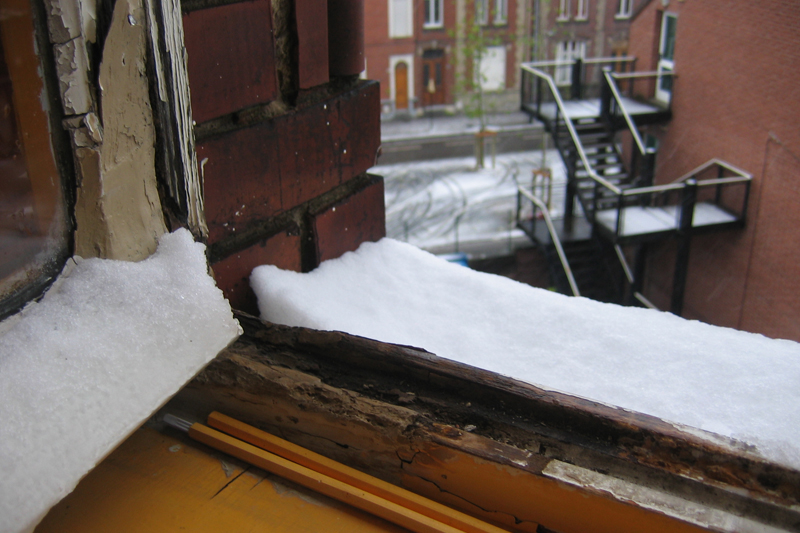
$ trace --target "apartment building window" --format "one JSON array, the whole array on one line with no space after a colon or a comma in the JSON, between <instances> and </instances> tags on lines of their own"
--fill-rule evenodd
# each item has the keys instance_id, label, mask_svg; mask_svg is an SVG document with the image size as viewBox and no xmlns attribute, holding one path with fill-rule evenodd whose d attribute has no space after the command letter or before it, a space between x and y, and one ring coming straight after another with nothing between
<instances>
[{"instance_id":1,"label":"apartment building window","mask_svg":"<svg viewBox=\"0 0 800 533\"><path fill-rule=\"evenodd\" d=\"M583 41L563 41L558 43L556 50L556 61L561 62L571 62L578 58L583 59L585 58L586 43ZM572 64L561 65L555 68L555 83L560 86L570 85L572 80Z\"/></svg>"},{"instance_id":2,"label":"apartment building window","mask_svg":"<svg viewBox=\"0 0 800 533\"><path fill-rule=\"evenodd\" d=\"M575 18L575 20L580 21L584 21L588 20L589 4L589 0L578 0L577 4L577 8Z\"/></svg>"},{"instance_id":3,"label":"apartment building window","mask_svg":"<svg viewBox=\"0 0 800 533\"><path fill-rule=\"evenodd\" d=\"M570 0L560 0L559 5L559 13L557 19L561 21L569 20L570 16L570 12L571 2Z\"/></svg>"},{"instance_id":4,"label":"apartment building window","mask_svg":"<svg viewBox=\"0 0 800 533\"><path fill-rule=\"evenodd\" d=\"M489 0L475 0L475 20L477 24L484 25L488 24L488 4Z\"/></svg>"},{"instance_id":5,"label":"apartment building window","mask_svg":"<svg viewBox=\"0 0 800 533\"><path fill-rule=\"evenodd\" d=\"M630 18L632 12L632 8L633 0L619 0L619 8L615 18Z\"/></svg>"},{"instance_id":6,"label":"apartment building window","mask_svg":"<svg viewBox=\"0 0 800 533\"><path fill-rule=\"evenodd\" d=\"M506 24L508 13L507 0L495 0L494 25L501 25Z\"/></svg>"},{"instance_id":7,"label":"apartment building window","mask_svg":"<svg viewBox=\"0 0 800 533\"><path fill-rule=\"evenodd\" d=\"M401 38L413 36L413 21L412 0L388 0L389 4L389 36L392 38Z\"/></svg>"},{"instance_id":8,"label":"apartment building window","mask_svg":"<svg viewBox=\"0 0 800 533\"><path fill-rule=\"evenodd\" d=\"M506 49L503 45L487 47L481 59L479 67L475 62L477 82L484 91L499 91L505 89L506 73Z\"/></svg>"},{"instance_id":9,"label":"apartment building window","mask_svg":"<svg viewBox=\"0 0 800 533\"><path fill-rule=\"evenodd\" d=\"M443 26L443 0L425 0L424 5L425 10L424 27L427 28L435 28Z\"/></svg>"}]
</instances>

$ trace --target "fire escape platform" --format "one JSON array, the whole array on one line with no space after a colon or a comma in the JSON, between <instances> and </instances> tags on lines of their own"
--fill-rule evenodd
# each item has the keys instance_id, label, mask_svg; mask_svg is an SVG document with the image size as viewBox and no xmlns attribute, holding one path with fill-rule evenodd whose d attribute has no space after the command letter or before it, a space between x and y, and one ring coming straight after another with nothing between
<instances>
[{"instance_id":1,"label":"fire escape platform","mask_svg":"<svg viewBox=\"0 0 800 533\"><path fill-rule=\"evenodd\" d=\"M645 207L637 206L625 207L619 211L619 233L616 232L618 212L616 209L608 209L596 212L595 220L600 230L613 241L620 242L641 242L663 238L672 233L677 235L679 228L680 206L673 205L661 207ZM692 227L696 232L703 229L714 230L723 229L719 226L733 226L741 224L741 219L719 206L706 202L702 202L695 205L693 214Z\"/></svg>"},{"instance_id":2,"label":"fire escape platform","mask_svg":"<svg viewBox=\"0 0 800 533\"><path fill-rule=\"evenodd\" d=\"M569 243L587 241L591 239L593 230L592 225L586 218L582 216L572 217L571 221L564 218L554 219L553 223L556 234L560 242L565 243ZM532 220L520 221L519 226L528 236L536 242L542 245L548 245L552 244L552 238L545 224L543 223L536 223Z\"/></svg>"},{"instance_id":3,"label":"fire escape platform","mask_svg":"<svg viewBox=\"0 0 800 533\"><path fill-rule=\"evenodd\" d=\"M660 106L626 97L622 97L622 101L626 109L637 124L642 124L668 120L671 115L670 111ZM594 99L570 100L564 101L564 110L567 116L574 121L578 121L582 119L599 119L601 114L599 97ZM534 104L524 104L525 111L532 115L547 122L555 120L557 113L557 105L554 101L541 104L537 114Z\"/></svg>"}]
</instances>

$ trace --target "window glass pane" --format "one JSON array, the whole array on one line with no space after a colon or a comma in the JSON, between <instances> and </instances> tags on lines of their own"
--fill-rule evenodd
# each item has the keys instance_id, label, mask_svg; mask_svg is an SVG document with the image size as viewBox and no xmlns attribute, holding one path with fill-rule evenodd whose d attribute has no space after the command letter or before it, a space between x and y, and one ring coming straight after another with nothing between
<instances>
[{"instance_id":1,"label":"window glass pane","mask_svg":"<svg viewBox=\"0 0 800 533\"><path fill-rule=\"evenodd\" d=\"M494 20L495 24L504 24L507 20L507 0L496 0L495 7L495 15Z\"/></svg>"},{"instance_id":2,"label":"window glass pane","mask_svg":"<svg viewBox=\"0 0 800 533\"><path fill-rule=\"evenodd\" d=\"M33 26L25 14L0 22L0 317L7 315L35 296L60 269L68 253L69 238L60 177L52 154L49 124L40 99L43 89L38 69L38 60L33 51Z\"/></svg>"},{"instance_id":3,"label":"window glass pane","mask_svg":"<svg viewBox=\"0 0 800 533\"><path fill-rule=\"evenodd\" d=\"M674 58L676 27L677 17L669 15L665 15L664 38L662 56L664 59L673 60Z\"/></svg>"},{"instance_id":4,"label":"window glass pane","mask_svg":"<svg viewBox=\"0 0 800 533\"><path fill-rule=\"evenodd\" d=\"M570 0L560 0L559 8L559 12L558 19L568 19L570 10Z\"/></svg>"},{"instance_id":5,"label":"window glass pane","mask_svg":"<svg viewBox=\"0 0 800 533\"><path fill-rule=\"evenodd\" d=\"M482 89L491 91L494 90L501 90L505 88L506 66L506 51L505 46L493 46L487 47L481 61L480 70L480 82Z\"/></svg>"},{"instance_id":6,"label":"window glass pane","mask_svg":"<svg viewBox=\"0 0 800 533\"><path fill-rule=\"evenodd\" d=\"M442 26L442 11L443 7L442 0L425 0L424 5L424 10L425 14L424 21L425 26Z\"/></svg>"},{"instance_id":7,"label":"window glass pane","mask_svg":"<svg viewBox=\"0 0 800 533\"><path fill-rule=\"evenodd\" d=\"M411 0L388 0L391 2L390 7L390 37L407 37L412 35L412 20L410 15L411 7Z\"/></svg>"},{"instance_id":8,"label":"window glass pane","mask_svg":"<svg viewBox=\"0 0 800 533\"><path fill-rule=\"evenodd\" d=\"M476 22L479 24L486 24L488 21L488 0L476 0L475 6L476 16Z\"/></svg>"}]
</instances>

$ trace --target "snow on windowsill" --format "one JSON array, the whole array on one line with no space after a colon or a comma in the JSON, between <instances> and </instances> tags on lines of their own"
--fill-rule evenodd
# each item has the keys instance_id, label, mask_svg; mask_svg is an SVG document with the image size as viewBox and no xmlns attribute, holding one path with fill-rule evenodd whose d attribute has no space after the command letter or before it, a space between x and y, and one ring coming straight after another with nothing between
<instances>
[{"instance_id":1,"label":"snow on windowsill","mask_svg":"<svg viewBox=\"0 0 800 533\"><path fill-rule=\"evenodd\" d=\"M194 242L188 231L182 230L162 237L157 252L139 263L76 258L74 266L53 285L40 302L33 304L0 325L0 462L0 532L31 531L51 507L69 493L78 481L240 334L240 328L222 294L208 274L203 245Z\"/></svg>"},{"instance_id":2,"label":"snow on windowsill","mask_svg":"<svg viewBox=\"0 0 800 533\"><path fill-rule=\"evenodd\" d=\"M800 469L800 379L800 344L687 320L664 312L606 304L583 298L569 297L449 263L405 243L386 239L376 243L364 243L358 250L322 264L318 269L306 274L284 271L272 266L256 267L250 280L258 299L262 318L276 323L326 330L338 330L386 342L421 347L437 355L522 380L549 390L558 391L658 417L679 427L692 427L753 444L764 458Z\"/></svg>"}]
</instances>

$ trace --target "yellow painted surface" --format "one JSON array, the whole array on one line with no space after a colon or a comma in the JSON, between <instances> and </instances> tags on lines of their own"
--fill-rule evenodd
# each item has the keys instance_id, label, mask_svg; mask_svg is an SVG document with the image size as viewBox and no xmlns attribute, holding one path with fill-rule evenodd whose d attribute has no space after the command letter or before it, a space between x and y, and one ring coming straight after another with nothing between
<instances>
[{"instance_id":1,"label":"yellow painted surface","mask_svg":"<svg viewBox=\"0 0 800 533\"><path fill-rule=\"evenodd\" d=\"M199 444L181 441L148 428L142 428L136 432L113 453L81 481L75 491L53 508L37 528L37 533L104 532L226 532L401 532L406 530L373 516L226 457Z\"/></svg>"},{"instance_id":2,"label":"yellow painted surface","mask_svg":"<svg viewBox=\"0 0 800 533\"><path fill-rule=\"evenodd\" d=\"M433 444L415 455L411 464L404 467L403 484L411 490L480 516L508 525L520 531L536 532L536 522L560 533L699 533L707 530L634 505L609 498L546 478L460 452L448 447Z\"/></svg>"},{"instance_id":3,"label":"yellow painted surface","mask_svg":"<svg viewBox=\"0 0 800 533\"><path fill-rule=\"evenodd\" d=\"M208 417L208 425L260 448L268 451L297 464L393 503L467 533L503 533L504 530L438 503L344 465L273 435L238 421L221 413L213 412Z\"/></svg>"},{"instance_id":4,"label":"yellow painted surface","mask_svg":"<svg viewBox=\"0 0 800 533\"><path fill-rule=\"evenodd\" d=\"M346 503L409 529L417 533L460 533L457 529L436 520L310 469L287 460L281 457L201 424L195 423L189 429L189 434L192 438L245 461L317 492Z\"/></svg>"}]
</instances>

